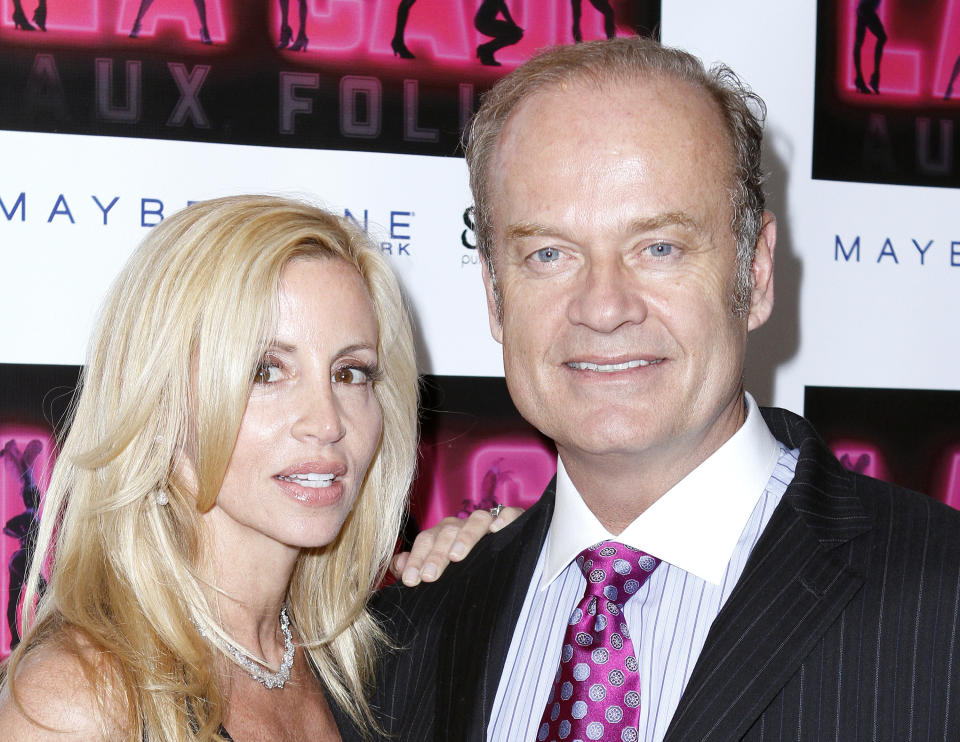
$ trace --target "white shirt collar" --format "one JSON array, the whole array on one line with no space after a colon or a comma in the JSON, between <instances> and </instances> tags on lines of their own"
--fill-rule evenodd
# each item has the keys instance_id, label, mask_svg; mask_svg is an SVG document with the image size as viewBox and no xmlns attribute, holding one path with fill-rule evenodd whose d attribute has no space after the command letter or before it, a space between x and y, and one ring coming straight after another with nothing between
<instances>
[{"instance_id":1,"label":"white shirt collar","mask_svg":"<svg viewBox=\"0 0 960 742\"><path fill-rule=\"evenodd\" d=\"M550 584L585 547L611 538L643 550L708 582L719 584L738 540L778 461L779 444L767 427L752 396L746 393L747 420L722 446L661 497L616 537L610 534L586 505L567 474L562 462L558 460L556 503L545 545L545 578L542 588Z\"/></svg>"}]
</instances>

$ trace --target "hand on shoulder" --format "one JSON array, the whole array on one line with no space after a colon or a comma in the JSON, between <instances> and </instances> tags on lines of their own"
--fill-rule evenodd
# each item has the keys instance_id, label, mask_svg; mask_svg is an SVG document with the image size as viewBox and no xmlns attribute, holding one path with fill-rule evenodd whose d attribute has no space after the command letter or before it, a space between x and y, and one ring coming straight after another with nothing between
<instances>
[{"instance_id":1,"label":"hand on shoulder","mask_svg":"<svg viewBox=\"0 0 960 742\"><path fill-rule=\"evenodd\" d=\"M450 562L462 561L485 535L499 531L524 513L524 509L516 507L503 507L495 518L488 510L475 510L468 518L447 517L431 528L418 534L410 551L397 554L391 562L390 572L406 585L412 587L422 582L432 582L438 579Z\"/></svg>"}]
</instances>

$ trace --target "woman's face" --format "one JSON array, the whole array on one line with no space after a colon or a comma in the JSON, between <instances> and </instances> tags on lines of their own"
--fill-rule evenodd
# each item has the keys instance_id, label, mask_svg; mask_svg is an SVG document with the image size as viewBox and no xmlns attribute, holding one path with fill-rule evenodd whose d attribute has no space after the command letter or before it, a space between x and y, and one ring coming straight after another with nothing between
<instances>
[{"instance_id":1,"label":"woman's face","mask_svg":"<svg viewBox=\"0 0 960 742\"><path fill-rule=\"evenodd\" d=\"M352 507L379 441L383 416L372 386L377 374L378 323L366 286L356 269L341 259L328 259L294 259L281 274L277 332L256 374L235 447L216 504L205 516L229 542L253 546L249 538L266 539L293 547L321 546L333 541Z\"/></svg>"}]
</instances>

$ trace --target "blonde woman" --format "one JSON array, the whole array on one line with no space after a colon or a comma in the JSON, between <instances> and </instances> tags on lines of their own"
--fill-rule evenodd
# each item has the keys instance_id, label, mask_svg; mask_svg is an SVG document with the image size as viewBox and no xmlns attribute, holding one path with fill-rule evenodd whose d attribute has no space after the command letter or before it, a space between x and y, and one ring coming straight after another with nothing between
<instances>
[{"instance_id":1,"label":"blonde woman","mask_svg":"<svg viewBox=\"0 0 960 742\"><path fill-rule=\"evenodd\" d=\"M271 740L345 740L377 737L378 728L367 698L384 637L365 606L393 551L413 471L416 441L416 373L410 327L396 280L381 255L343 221L309 205L268 197L233 197L195 204L157 226L131 258L111 289L94 334L70 428L47 492L38 547L23 602L33 606L46 554L50 581L34 615L25 609L23 641L10 657L0 703L0 736L5 740Z\"/></svg>"}]
</instances>

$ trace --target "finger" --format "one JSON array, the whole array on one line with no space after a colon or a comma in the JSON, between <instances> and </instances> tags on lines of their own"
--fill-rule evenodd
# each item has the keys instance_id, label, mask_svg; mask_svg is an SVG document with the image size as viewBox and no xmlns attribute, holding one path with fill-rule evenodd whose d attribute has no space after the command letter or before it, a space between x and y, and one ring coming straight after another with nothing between
<instances>
[{"instance_id":1,"label":"finger","mask_svg":"<svg viewBox=\"0 0 960 742\"><path fill-rule=\"evenodd\" d=\"M409 552L400 552L394 556L390 563L389 570L395 579L400 579L409 556Z\"/></svg>"},{"instance_id":2,"label":"finger","mask_svg":"<svg viewBox=\"0 0 960 742\"><path fill-rule=\"evenodd\" d=\"M515 520L524 512L523 508L509 506L501 509L499 516L489 525L489 530L494 533L500 530L507 525Z\"/></svg>"},{"instance_id":3,"label":"finger","mask_svg":"<svg viewBox=\"0 0 960 742\"><path fill-rule=\"evenodd\" d=\"M465 519L457 518L446 518L434 528L436 532L429 551L425 554L421 570L421 579L426 582L431 582L437 579L442 573L451 560L451 554L466 524L471 522L472 516Z\"/></svg>"},{"instance_id":4,"label":"finger","mask_svg":"<svg viewBox=\"0 0 960 742\"><path fill-rule=\"evenodd\" d=\"M424 579L430 581L436 578L438 572L435 564L427 563L427 557L437 548L441 549L444 553L448 552L459 529L460 518L449 517L444 519L434 526L418 534L411 549L402 574L402 580L406 586L414 586ZM441 546L436 546L439 540Z\"/></svg>"},{"instance_id":5,"label":"finger","mask_svg":"<svg viewBox=\"0 0 960 742\"><path fill-rule=\"evenodd\" d=\"M450 561L460 561L468 554L480 539L488 533L494 519L490 512L486 510L476 510L466 519L461 521L461 527L447 554Z\"/></svg>"}]
</instances>

